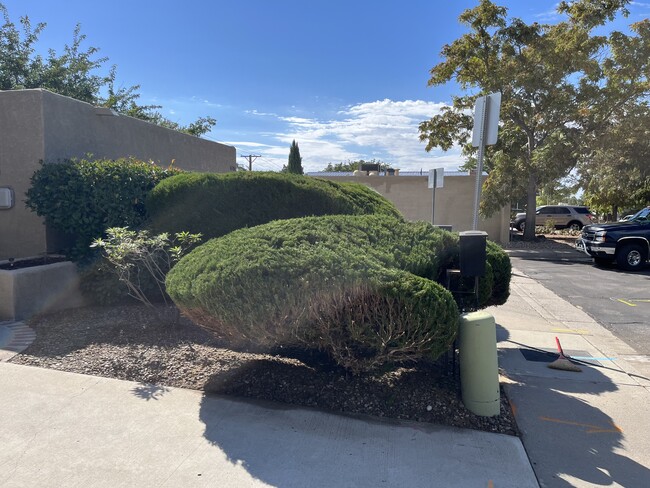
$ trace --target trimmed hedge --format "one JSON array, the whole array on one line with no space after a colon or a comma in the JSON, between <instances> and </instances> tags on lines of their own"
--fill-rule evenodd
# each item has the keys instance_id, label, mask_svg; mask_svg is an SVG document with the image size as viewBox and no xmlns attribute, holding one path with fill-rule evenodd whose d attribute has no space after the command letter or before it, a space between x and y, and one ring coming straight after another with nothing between
<instances>
[{"instance_id":1,"label":"trimmed hedge","mask_svg":"<svg viewBox=\"0 0 650 488\"><path fill-rule=\"evenodd\" d=\"M46 222L54 228L73 237L73 243L70 249L65 250L69 257L79 259L92 253L89 247L93 239L102 236L107 228L124 226L139 227L147 220L147 212L145 206L146 195L159 182L168 177L179 173L179 170L161 168L149 163L132 158L124 158L115 160L102 159L96 160L79 159L58 163L45 164L31 177L31 186L27 193L26 206L45 218Z\"/></svg>"},{"instance_id":2,"label":"trimmed hedge","mask_svg":"<svg viewBox=\"0 0 650 488\"><path fill-rule=\"evenodd\" d=\"M282 346L325 350L342 366L355 371L370 369L387 362L415 360L424 357L434 359L448 349L457 332L458 310L452 295L437 282L458 257L458 235L438 229L424 222L412 223L392 217L371 215L314 217L277 221L251 228L238 230L200 246L182 259L168 274L166 284L169 295L185 314L235 347L269 350ZM502 296L496 297L490 291L509 290L509 259L494 245L488 254L490 273L485 277L481 301L485 304L505 300ZM505 278L505 283L493 284L493 277ZM491 269L502 266L498 273Z\"/></svg>"},{"instance_id":3,"label":"trimmed hedge","mask_svg":"<svg viewBox=\"0 0 650 488\"><path fill-rule=\"evenodd\" d=\"M339 183L301 175L257 172L236 172L223 174L187 173L169 178L157 185L147 198L147 207L151 216L151 225L154 232L181 232L200 233L206 238L218 237L240 228L251 227L280 219L337 214L379 214L400 217L400 213L393 204L371 189L361 184L349 183Z\"/></svg>"}]
</instances>

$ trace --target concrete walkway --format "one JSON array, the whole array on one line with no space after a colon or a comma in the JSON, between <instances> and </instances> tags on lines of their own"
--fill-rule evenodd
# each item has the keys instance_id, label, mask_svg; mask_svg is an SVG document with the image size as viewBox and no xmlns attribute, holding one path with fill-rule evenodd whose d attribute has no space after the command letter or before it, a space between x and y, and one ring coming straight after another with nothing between
<instances>
[{"instance_id":1,"label":"concrete walkway","mask_svg":"<svg viewBox=\"0 0 650 488\"><path fill-rule=\"evenodd\" d=\"M500 366L505 376L507 394L512 405L525 447L542 487L650 487L650 402L649 357L644 361L635 351L597 323L583 311L573 306L515 268L511 284L511 295L506 305L487 309L496 319ZM555 336L559 338L566 354L583 358L587 364L581 364L582 372L566 372L548 368L548 363L556 358ZM550 351L555 355L545 355L543 350Z\"/></svg>"},{"instance_id":2,"label":"concrete walkway","mask_svg":"<svg viewBox=\"0 0 650 488\"><path fill-rule=\"evenodd\" d=\"M423 423L385 422L370 418L354 418L274 404L257 404L204 395L197 391L149 386L135 383L35 368L2 362L0 369L0 487L261 487L265 486L286 487L537 487L535 477L520 441L516 437L442 427Z\"/></svg>"}]
</instances>

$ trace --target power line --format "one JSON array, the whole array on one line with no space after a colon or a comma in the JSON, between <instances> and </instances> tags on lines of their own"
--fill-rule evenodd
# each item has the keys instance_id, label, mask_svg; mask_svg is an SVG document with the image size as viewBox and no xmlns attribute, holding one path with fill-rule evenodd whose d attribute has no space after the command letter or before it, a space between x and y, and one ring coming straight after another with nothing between
<instances>
[{"instance_id":1,"label":"power line","mask_svg":"<svg viewBox=\"0 0 650 488\"><path fill-rule=\"evenodd\" d=\"M262 161L266 162L272 168L278 171L279 171L282 169L282 165L265 158L262 158Z\"/></svg>"},{"instance_id":2,"label":"power line","mask_svg":"<svg viewBox=\"0 0 650 488\"><path fill-rule=\"evenodd\" d=\"M240 157L246 158L249 164L249 171L252 171L252 165L254 160L262 156L260 155L250 155L246 156L244 155L240 155Z\"/></svg>"}]
</instances>

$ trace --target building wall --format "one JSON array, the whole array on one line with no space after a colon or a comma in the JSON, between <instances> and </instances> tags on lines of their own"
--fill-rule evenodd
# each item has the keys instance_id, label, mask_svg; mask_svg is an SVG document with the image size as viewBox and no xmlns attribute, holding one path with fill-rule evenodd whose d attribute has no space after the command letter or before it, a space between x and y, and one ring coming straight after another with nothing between
<instances>
[{"instance_id":1,"label":"building wall","mask_svg":"<svg viewBox=\"0 0 650 488\"><path fill-rule=\"evenodd\" d=\"M114 115L108 110L43 90L0 91L0 187L10 187L14 189L16 205L10 210L0 210L0 260L33 256L52 250L55 242L52 231L47 231L42 219L26 208L24 202L30 178L40 166L40 162L55 163L67 159L91 154L96 158L115 158L133 156L166 167L174 160L174 167L186 170L221 173L236 169L236 151L234 147L198 138L126 116Z\"/></svg>"},{"instance_id":2,"label":"building wall","mask_svg":"<svg viewBox=\"0 0 650 488\"><path fill-rule=\"evenodd\" d=\"M322 176L327 179L359 183L369 186L394 203L407 220L431 222L433 212L435 219L433 224L442 225L451 225L453 231L461 231L472 230L473 218L474 196L476 180L475 175L444 175L444 187L436 189L435 202L435 210L433 206L433 191L428 188L428 176ZM508 242L510 214L508 206L488 219L479 218L479 230L487 232L490 240L502 243Z\"/></svg>"},{"instance_id":3,"label":"building wall","mask_svg":"<svg viewBox=\"0 0 650 488\"><path fill-rule=\"evenodd\" d=\"M6 96L11 92L0 92L0 187L9 187L13 189L15 202L13 208L6 210L0 210L0 259L34 256L46 250L46 238L43 220L34 213L26 209L24 204L25 194L30 185L30 178L39 167L39 163L44 157L43 117L40 90L27 90Z\"/></svg>"}]
</instances>

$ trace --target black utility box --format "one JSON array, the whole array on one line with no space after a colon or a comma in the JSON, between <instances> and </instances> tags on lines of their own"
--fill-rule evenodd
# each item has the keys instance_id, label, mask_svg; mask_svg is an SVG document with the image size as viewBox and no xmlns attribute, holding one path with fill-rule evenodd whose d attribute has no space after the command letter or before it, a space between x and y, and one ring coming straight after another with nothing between
<instances>
[{"instance_id":1,"label":"black utility box","mask_svg":"<svg viewBox=\"0 0 650 488\"><path fill-rule=\"evenodd\" d=\"M460 272L461 276L480 277L485 275L486 261L486 249L487 233L482 231L465 231L458 234L460 238L459 243L460 251L459 249Z\"/></svg>"}]
</instances>

